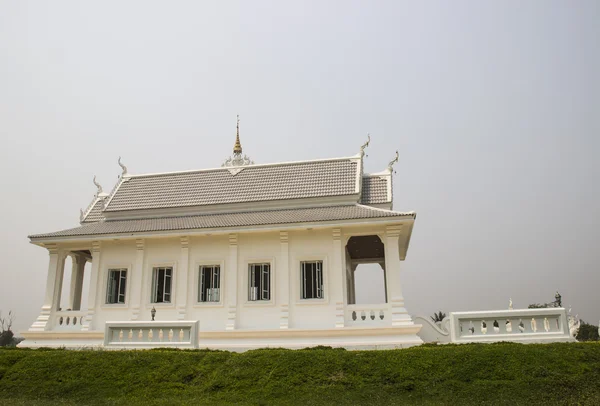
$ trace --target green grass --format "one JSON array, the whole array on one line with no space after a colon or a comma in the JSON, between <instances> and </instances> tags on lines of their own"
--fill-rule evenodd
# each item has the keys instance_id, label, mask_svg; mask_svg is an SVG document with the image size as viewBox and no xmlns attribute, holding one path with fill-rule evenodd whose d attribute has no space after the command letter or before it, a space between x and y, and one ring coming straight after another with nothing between
<instances>
[{"instance_id":1,"label":"green grass","mask_svg":"<svg viewBox=\"0 0 600 406\"><path fill-rule=\"evenodd\" d=\"M0 349L0 404L13 405L149 404L164 405L182 404L313 405L463 404L600 404L600 343L585 343L526 345L502 343L494 344L423 346L402 350L372 351L349 351L327 348L298 350L268 349L237 353L198 350L88 351Z\"/></svg>"}]
</instances>

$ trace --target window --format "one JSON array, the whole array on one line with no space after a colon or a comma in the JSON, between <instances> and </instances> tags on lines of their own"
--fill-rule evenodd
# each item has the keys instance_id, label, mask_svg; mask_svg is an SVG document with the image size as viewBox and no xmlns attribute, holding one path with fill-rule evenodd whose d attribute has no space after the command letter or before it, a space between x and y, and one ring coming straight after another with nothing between
<instances>
[{"instance_id":1,"label":"window","mask_svg":"<svg viewBox=\"0 0 600 406\"><path fill-rule=\"evenodd\" d=\"M302 299L324 299L323 282L323 261L307 261L305 262L301 262L301 269Z\"/></svg>"},{"instance_id":2,"label":"window","mask_svg":"<svg viewBox=\"0 0 600 406\"><path fill-rule=\"evenodd\" d=\"M173 267L158 267L153 269L152 296L152 303L171 303L171 298L173 269Z\"/></svg>"},{"instance_id":3,"label":"window","mask_svg":"<svg viewBox=\"0 0 600 406\"><path fill-rule=\"evenodd\" d=\"M125 302L126 283L127 273L127 269L122 268L120 269L109 269L108 277L108 281L106 303L109 304L124 304Z\"/></svg>"},{"instance_id":4,"label":"window","mask_svg":"<svg viewBox=\"0 0 600 406\"><path fill-rule=\"evenodd\" d=\"M260 264L249 264L249 292L248 301L270 301L270 264L266 263Z\"/></svg>"},{"instance_id":5,"label":"window","mask_svg":"<svg viewBox=\"0 0 600 406\"><path fill-rule=\"evenodd\" d=\"M220 265L212 265L210 266L200 266L199 275L199 285L198 302L220 302Z\"/></svg>"}]
</instances>

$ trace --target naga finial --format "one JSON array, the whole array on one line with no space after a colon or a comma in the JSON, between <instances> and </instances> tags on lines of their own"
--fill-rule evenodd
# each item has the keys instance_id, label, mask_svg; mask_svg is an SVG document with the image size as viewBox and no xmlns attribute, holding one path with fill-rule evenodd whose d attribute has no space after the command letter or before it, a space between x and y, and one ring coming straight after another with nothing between
<instances>
[{"instance_id":1,"label":"naga finial","mask_svg":"<svg viewBox=\"0 0 600 406\"><path fill-rule=\"evenodd\" d=\"M97 188L97 195L100 195L103 191L102 186L96 181L96 177L94 174L93 182Z\"/></svg>"},{"instance_id":2,"label":"naga finial","mask_svg":"<svg viewBox=\"0 0 600 406\"><path fill-rule=\"evenodd\" d=\"M365 155L365 154L364 150L369 146L370 142L370 134L367 134L367 141L360 147L360 151L361 157Z\"/></svg>"},{"instance_id":3,"label":"naga finial","mask_svg":"<svg viewBox=\"0 0 600 406\"><path fill-rule=\"evenodd\" d=\"M122 176L126 175L128 174L127 167L121 162L121 158L119 155L118 162L119 165L122 169Z\"/></svg>"},{"instance_id":4,"label":"naga finial","mask_svg":"<svg viewBox=\"0 0 600 406\"><path fill-rule=\"evenodd\" d=\"M393 165L398 162L399 158L399 154L397 150L396 153L396 155L394 159L393 160L389 162L388 167L389 170L392 171Z\"/></svg>"},{"instance_id":5,"label":"naga finial","mask_svg":"<svg viewBox=\"0 0 600 406\"><path fill-rule=\"evenodd\" d=\"M84 213L83 209L80 208L80 222L84 220Z\"/></svg>"}]
</instances>

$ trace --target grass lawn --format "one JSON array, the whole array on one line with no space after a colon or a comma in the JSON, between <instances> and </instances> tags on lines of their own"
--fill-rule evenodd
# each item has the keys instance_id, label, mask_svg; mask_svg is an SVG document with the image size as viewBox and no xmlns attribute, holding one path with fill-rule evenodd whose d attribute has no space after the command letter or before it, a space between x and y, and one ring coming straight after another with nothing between
<instances>
[{"instance_id":1,"label":"grass lawn","mask_svg":"<svg viewBox=\"0 0 600 406\"><path fill-rule=\"evenodd\" d=\"M310 405L465 404L579 404L600 405L600 343L520 344L499 343L433 346L428 345L401 350L359 351L325 348L298 350L268 349L237 353L198 350L86 351L9 349L0 350L0 405L80 405L85 404L126 405L225 404L258 405Z\"/></svg>"}]
</instances>

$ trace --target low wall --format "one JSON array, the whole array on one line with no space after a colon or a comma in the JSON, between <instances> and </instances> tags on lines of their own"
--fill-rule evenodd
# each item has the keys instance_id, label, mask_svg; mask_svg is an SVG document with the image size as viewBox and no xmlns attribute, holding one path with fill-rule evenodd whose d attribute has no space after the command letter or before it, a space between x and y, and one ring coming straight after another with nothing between
<instances>
[{"instance_id":1,"label":"low wall","mask_svg":"<svg viewBox=\"0 0 600 406\"><path fill-rule=\"evenodd\" d=\"M428 317L414 317L415 322L423 326L418 335L427 343L437 342L442 343L499 342L503 341L518 342L562 342L575 341L570 332L566 310L562 308L537 308L529 309L459 312L451 312L447 318L441 323L433 323Z\"/></svg>"}]
</instances>

